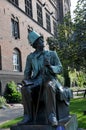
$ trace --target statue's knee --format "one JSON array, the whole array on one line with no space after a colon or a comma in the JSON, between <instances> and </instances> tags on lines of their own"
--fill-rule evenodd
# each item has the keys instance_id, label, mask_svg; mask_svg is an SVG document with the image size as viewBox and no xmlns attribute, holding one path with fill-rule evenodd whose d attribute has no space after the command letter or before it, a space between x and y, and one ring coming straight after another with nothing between
<instances>
[{"instance_id":1,"label":"statue's knee","mask_svg":"<svg viewBox=\"0 0 86 130\"><path fill-rule=\"evenodd\" d=\"M24 89L24 87L21 87L21 93Z\"/></svg>"},{"instance_id":2,"label":"statue's knee","mask_svg":"<svg viewBox=\"0 0 86 130\"><path fill-rule=\"evenodd\" d=\"M26 87L22 87L21 90L22 94L23 93L27 91Z\"/></svg>"},{"instance_id":3,"label":"statue's knee","mask_svg":"<svg viewBox=\"0 0 86 130\"><path fill-rule=\"evenodd\" d=\"M47 88L48 89L55 92L56 89L54 84L50 81L49 83L48 81Z\"/></svg>"}]
</instances>

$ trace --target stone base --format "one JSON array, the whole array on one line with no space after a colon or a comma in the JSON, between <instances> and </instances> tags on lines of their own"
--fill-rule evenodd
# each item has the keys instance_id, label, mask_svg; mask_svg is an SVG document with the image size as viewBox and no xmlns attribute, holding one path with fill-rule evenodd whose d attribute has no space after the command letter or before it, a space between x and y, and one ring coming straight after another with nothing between
<instances>
[{"instance_id":1,"label":"stone base","mask_svg":"<svg viewBox=\"0 0 86 130\"><path fill-rule=\"evenodd\" d=\"M19 125L13 126L9 129L12 130L77 130L78 129L78 125L76 115L72 115L69 120L61 121L59 123L57 127L52 127L49 125Z\"/></svg>"}]
</instances>

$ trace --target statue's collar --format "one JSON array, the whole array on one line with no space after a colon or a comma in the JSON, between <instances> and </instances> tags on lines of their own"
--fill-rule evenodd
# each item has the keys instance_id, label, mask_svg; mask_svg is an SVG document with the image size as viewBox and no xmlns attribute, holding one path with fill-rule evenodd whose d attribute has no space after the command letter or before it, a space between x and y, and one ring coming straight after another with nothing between
<instances>
[{"instance_id":1,"label":"statue's collar","mask_svg":"<svg viewBox=\"0 0 86 130\"><path fill-rule=\"evenodd\" d=\"M45 50L41 51L34 51L33 55L34 55L35 58L41 56L39 55L43 55L45 52Z\"/></svg>"}]
</instances>

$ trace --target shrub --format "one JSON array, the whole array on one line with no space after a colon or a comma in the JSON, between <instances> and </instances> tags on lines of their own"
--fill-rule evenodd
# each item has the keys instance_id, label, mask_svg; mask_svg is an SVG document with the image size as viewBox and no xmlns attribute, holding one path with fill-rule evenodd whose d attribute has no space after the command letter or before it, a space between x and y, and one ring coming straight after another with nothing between
<instances>
[{"instance_id":1,"label":"shrub","mask_svg":"<svg viewBox=\"0 0 86 130\"><path fill-rule=\"evenodd\" d=\"M57 75L57 78L62 85L64 86L64 77L61 75Z\"/></svg>"},{"instance_id":2,"label":"shrub","mask_svg":"<svg viewBox=\"0 0 86 130\"><path fill-rule=\"evenodd\" d=\"M6 99L2 96L0 96L0 108L1 108L6 105Z\"/></svg>"},{"instance_id":3,"label":"shrub","mask_svg":"<svg viewBox=\"0 0 86 130\"><path fill-rule=\"evenodd\" d=\"M17 90L17 86L14 81L11 81L7 84L6 89L4 96L6 99L8 103L17 103L21 102L21 93Z\"/></svg>"}]
</instances>

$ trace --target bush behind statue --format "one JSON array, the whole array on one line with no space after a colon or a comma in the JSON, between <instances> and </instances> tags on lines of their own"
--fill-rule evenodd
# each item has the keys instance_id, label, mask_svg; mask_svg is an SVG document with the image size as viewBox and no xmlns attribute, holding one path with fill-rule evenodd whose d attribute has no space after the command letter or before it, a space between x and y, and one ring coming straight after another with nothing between
<instances>
[{"instance_id":1,"label":"bush behind statue","mask_svg":"<svg viewBox=\"0 0 86 130\"><path fill-rule=\"evenodd\" d=\"M1 108L6 105L6 99L2 96L0 96L0 108Z\"/></svg>"},{"instance_id":2,"label":"bush behind statue","mask_svg":"<svg viewBox=\"0 0 86 130\"><path fill-rule=\"evenodd\" d=\"M20 103L21 101L21 91L20 93L17 89L17 86L14 81L11 81L8 83L7 84L4 96L6 99L7 103Z\"/></svg>"}]
</instances>

